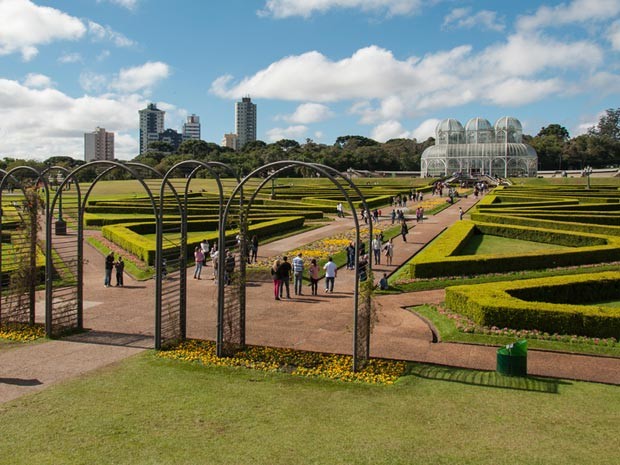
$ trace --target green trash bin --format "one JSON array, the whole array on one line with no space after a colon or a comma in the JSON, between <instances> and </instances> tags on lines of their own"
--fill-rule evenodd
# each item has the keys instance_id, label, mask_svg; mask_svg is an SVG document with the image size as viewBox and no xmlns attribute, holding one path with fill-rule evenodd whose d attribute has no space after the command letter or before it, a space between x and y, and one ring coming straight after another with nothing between
<instances>
[{"instance_id":1,"label":"green trash bin","mask_svg":"<svg viewBox=\"0 0 620 465\"><path fill-rule=\"evenodd\" d=\"M521 340L502 348L498 349L497 354L497 372L503 375L512 376L527 376L527 340Z\"/></svg>"}]
</instances>

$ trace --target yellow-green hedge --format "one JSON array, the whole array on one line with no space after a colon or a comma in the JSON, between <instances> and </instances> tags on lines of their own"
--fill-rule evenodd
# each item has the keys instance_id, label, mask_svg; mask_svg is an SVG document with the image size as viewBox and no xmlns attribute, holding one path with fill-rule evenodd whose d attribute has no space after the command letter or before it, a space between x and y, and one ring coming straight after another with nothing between
<instances>
[{"instance_id":1,"label":"yellow-green hedge","mask_svg":"<svg viewBox=\"0 0 620 465\"><path fill-rule=\"evenodd\" d=\"M464 315L481 325L545 331L550 333L572 334L603 338L612 337L620 340L620 308L597 305L593 302L609 300L620 300L620 271L514 281L507 281L475 285L457 286L446 288L446 306L453 311Z\"/></svg>"},{"instance_id":2,"label":"yellow-green hedge","mask_svg":"<svg viewBox=\"0 0 620 465\"><path fill-rule=\"evenodd\" d=\"M422 278L469 275L547 268L616 261L620 260L620 237L614 237L522 227L482 223L476 224L470 221L459 221L452 226L414 257L409 263L411 277ZM552 243L576 248L573 250L555 250L547 253L542 252L502 255L457 255L470 237L478 231L483 233L525 240Z\"/></svg>"}]
</instances>

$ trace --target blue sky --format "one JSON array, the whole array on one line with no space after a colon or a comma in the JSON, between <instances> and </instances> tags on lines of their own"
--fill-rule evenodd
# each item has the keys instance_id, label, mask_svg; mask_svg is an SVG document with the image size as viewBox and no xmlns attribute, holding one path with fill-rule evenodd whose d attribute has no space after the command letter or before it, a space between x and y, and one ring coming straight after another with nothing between
<instances>
[{"instance_id":1,"label":"blue sky","mask_svg":"<svg viewBox=\"0 0 620 465\"><path fill-rule=\"evenodd\" d=\"M617 108L620 89L620 0L525 1L513 2L447 0L271 0L0 0L0 155L42 159L56 154L83 158L83 134L99 126L116 133L116 158L132 159L138 151L138 110L152 101L166 111L166 127L180 130L187 114L200 115L203 140L220 143L224 133L234 131L234 101L249 94L258 107L258 138L267 142L287 138L332 144L339 135L358 134L384 141L396 137L428 138L441 118L455 117L463 123L479 115L493 122L505 114L520 119L527 134L535 135L541 127L555 122L564 125L573 137L586 131L606 108Z\"/></svg>"}]
</instances>

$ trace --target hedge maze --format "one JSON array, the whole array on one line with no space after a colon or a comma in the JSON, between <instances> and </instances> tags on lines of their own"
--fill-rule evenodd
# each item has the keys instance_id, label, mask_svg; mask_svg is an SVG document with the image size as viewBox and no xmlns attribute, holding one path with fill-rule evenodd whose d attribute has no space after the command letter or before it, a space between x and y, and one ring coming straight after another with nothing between
<instances>
[{"instance_id":1,"label":"hedge maze","mask_svg":"<svg viewBox=\"0 0 620 465\"><path fill-rule=\"evenodd\" d=\"M470 214L471 221L464 220L456 223L409 262L409 271L411 278L429 278L478 275L599 264L613 264L620 261L620 192L617 187L601 187L590 189L575 186L535 188L510 186L498 188L481 200ZM451 310L465 315L479 324L517 329L537 329L543 331L620 339L620 308L602 305L603 301L620 301L620 271L482 284L451 287L446 289L446 304ZM472 237L479 234L505 237L566 247L534 252L503 253L500 249L496 253L465 255L461 252Z\"/></svg>"}]
</instances>

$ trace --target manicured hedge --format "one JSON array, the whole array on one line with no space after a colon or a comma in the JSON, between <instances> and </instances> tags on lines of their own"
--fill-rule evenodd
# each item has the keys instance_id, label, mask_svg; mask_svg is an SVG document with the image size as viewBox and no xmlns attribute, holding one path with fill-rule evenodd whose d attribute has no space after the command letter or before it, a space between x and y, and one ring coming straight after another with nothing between
<instances>
[{"instance_id":1,"label":"manicured hedge","mask_svg":"<svg viewBox=\"0 0 620 465\"><path fill-rule=\"evenodd\" d=\"M104 237L118 245L125 250L138 257L149 265L153 265L155 261L156 244L154 240L145 237L141 234L155 234L155 223L136 223L130 224L105 226L101 229ZM304 223L304 218L299 216L291 216L253 224L248 227L248 234L256 234L263 237L302 227ZM211 241L217 240L219 236L218 231L205 229L205 233L200 237ZM198 222L190 227L192 222L188 222L188 231L201 231L200 224L206 225L207 222ZM188 257L192 255L194 248L199 242L188 242L186 252ZM227 239L233 239L238 232L237 228L226 232ZM164 243L164 251L174 249L171 245Z\"/></svg>"},{"instance_id":2,"label":"manicured hedge","mask_svg":"<svg viewBox=\"0 0 620 465\"><path fill-rule=\"evenodd\" d=\"M417 278L428 278L444 276L457 276L537 269L616 261L620 260L620 238L531 228L489 224L478 224L468 221L459 221L426 247L410 261L410 276ZM532 241L545 242L575 247L574 250L560 250L544 253L539 252L504 255L471 255L461 256L457 255L470 237L477 232Z\"/></svg>"},{"instance_id":3,"label":"manicured hedge","mask_svg":"<svg viewBox=\"0 0 620 465\"><path fill-rule=\"evenodd\" d=\"M446 289L446 306L455 312L461 313L481 325L545 331L550 333L571 334L605 338L612 337L620 340L620 308L597 305L592 302L620 299L620 272L597 273L484 284L450 287Z\"/></svg>"}]
</instances>

